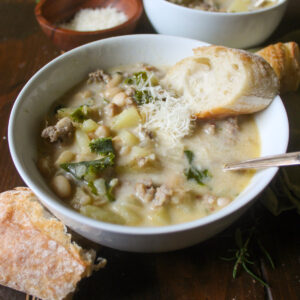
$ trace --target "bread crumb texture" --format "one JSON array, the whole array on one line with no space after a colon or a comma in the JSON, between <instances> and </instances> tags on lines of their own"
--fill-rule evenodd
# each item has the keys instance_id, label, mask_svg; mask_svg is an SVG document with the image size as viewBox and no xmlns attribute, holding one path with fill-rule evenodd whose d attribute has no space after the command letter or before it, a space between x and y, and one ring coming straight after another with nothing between
<instances>
[{"instance_id":1,"label":"bread crumb texture","mask_svg":"<svg viewBox=\"0 0 300 300\"><path fill-rule=\"evenodd\" d=\"M75 290L77 282L84 276L89 276L93 269L93 263L96 254L94 250L86 251L71 241L71 236L66 232L66 228L63 224L48 213L37 200L35 196L29 188L20 187L0 194L0 284L33 295L42 299L63 299L70 293Z\"/></svg>"},{"instance_id":2,"label":"bread crumb texture","mask_svg":"<svg viewBox=\"0 0 300 300\"><path fill-rule=\"evenodd\" d=\"M279 87L278 78L270 65L262 58L257 55L247 53L246 51L228 48L221 46L205 46L194 49L194 56L189 57L182 60L177 63L168 71L164 80L165 87L175 91L180 96L182 96L190 102L190 106L194 114L198 118L222 118L228 116L253 113L261 110L267 107L278 93Z\"/></svg>"}]
</instances>

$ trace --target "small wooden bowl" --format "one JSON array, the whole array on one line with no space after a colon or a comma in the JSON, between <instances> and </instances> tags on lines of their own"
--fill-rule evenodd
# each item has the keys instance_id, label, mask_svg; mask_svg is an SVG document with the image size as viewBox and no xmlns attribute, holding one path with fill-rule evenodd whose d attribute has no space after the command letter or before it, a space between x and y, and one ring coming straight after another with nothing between
<instances>
[{"instance_id":1,"label":"small wooden bowl","mask_svg":"<svg viewBox=\"0 0 300 300\"><path fill-rule=\"evenodd\" d=\"M143 6L140 0L61 0L57 1L51 0L42 0L36 5L35 12L36 18L45 34L48 36L57 47L63 50L69 50L86 43L105 38L115 36L129 34L133 32L143 11ZM128 19L125 23L119 25L105 30L89 31L77 31L59 28L58 24L68 21L81 9L88 8L93 8L106 7L108 6L115 7L117 10L122 11L127 15Z\"/></svg>"}]
</instances>

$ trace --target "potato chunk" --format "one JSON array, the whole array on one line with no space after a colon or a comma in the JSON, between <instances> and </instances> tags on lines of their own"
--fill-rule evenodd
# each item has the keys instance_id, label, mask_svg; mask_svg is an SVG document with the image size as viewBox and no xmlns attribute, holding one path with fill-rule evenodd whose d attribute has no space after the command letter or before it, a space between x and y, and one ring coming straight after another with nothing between
<instances>
[{"instance_id":1,"label":"potato chunk","mask_svg":"<svg viewBox=\"0 0 300 300\"><path fill-rule=\"evenodd\" d=\"M90 149L89 146L90 140L88 136L83 130L79 129L78 128L75 132L75 138L76 142L80 149L81 153L90 153Z\"/></svg>"},{"instance_id":2,"label":"potato chunk","mask_svg":"<svg viewBox=\"0 0 300 300\"><path fill-rule=\"evenodd\" d=\"M139 140L134 134L127 130L122 130L119 134L119 136L124 144L131 147L137 145L139 142Z\"/></svg>"},{"instance_id":3,"label":"potato chunk","mask_svg":"<svg viewBox=\"0 0 300 300\"><path fill-rule=\"evenodd\" d=\"M86 120L82 123L82 130L87 133L95 131L98 127L99 126L94 120L90 119Z\"/></svg>"},{"instance_id":4,"label":"potato chunk","mask_svg":"<svg viewBox=\"0 0 300 300\"><path fill-rule=\"evenodd\" d=\"M123 110L122 113L121 113L114 118L112 128L114 130L118 130L126 128L134 127L138 125L141 121L141 118L136 108L134 107L130 107L130 108Z\"/></svg>"}]
</instances>

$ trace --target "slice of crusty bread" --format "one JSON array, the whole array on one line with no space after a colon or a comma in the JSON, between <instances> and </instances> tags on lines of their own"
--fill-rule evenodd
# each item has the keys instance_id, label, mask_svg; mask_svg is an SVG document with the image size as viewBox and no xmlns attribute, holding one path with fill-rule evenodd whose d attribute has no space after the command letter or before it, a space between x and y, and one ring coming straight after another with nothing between
<instances>
[{"instance_id":1,"label":"slice of crusty bread","mask_svg":"<svg viewBox=\"0 0 300 300\"><path fill-rule=\"evenodd\" d=\"M166 87L175 91L180 96L182 96L190 102L195 116L199 118L215 118L243 114L253 113L263 109L268 106L278 92L279 86L278 79L272 68L265 60L258 56L245 51L218 46L207 46L194 49L194 56L186 58L175 64L167 73L163 82Z\"/></svg>"},{"instance_id":2,"label":"slice of crusty bread","mask_svg":"<svg viewBox=\"0 0 300 300\"><path fill-rule=\"evenodd\" d=\"M0 284L35 296L42 299L63 299L69 294L74 291L78 282L85 276L91 275L94 267L93 263L96 255L94 250L86 251L76 244L71 242L71 236L66 232L66 228L63 224L44 209L30 189L26 188L17 188L14 190L5 192L0 194Z\"/></svg>"},{"instance_id":3,"label":"slice of crusty bread","mask_svg":"<svg viewBox=\"0 0 300 300\"><path fill-rule=\"evenodd\" d=\"M294 42L287 43L278 43L264 48L256 53L258 55L262 57L271 65L279 79L280 83L280 92L284 93L292 91L296 91L299 87L300 83L300 53L298 44Z\"/></svg>"}]
</instances>

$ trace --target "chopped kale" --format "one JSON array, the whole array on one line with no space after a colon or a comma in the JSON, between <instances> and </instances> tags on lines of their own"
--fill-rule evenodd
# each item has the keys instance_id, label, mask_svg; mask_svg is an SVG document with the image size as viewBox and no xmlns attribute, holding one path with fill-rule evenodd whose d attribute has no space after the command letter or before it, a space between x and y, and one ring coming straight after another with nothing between
<instances>
[{"instance_id":1,"label":"chopped kale","mask_svg":"<svg viewBox=\"0 0 300 300\"><path fill-rule=\"evenodd\" d=\"M133 75L125 79L124 83L128 85L135 85L135 92L133 96L135 102L139 105L147 104L156 100L151 94L150 91L146 90L142 90L142 87L149 87L149 82L151 82L151 85L154 86L158 84L158 81L156 77L151 74L150 73L150 78L148 73L144 71L139 72L133 74Z\"/></svg>"},{"instance_id":2,"label":"chopped kale","mask_svg":"<svg viewBox=\"0 0 300 300\"><path fill-rule=\"evenodd\" d=\"M110 186L106 181L106 196L109 201L112 202L116 199L115 198L113 194L113 190L114 186Z\"/></svg>"},{"instance_id":3,"label":"chopped kale","mask_svg":"<svg viewBox=\"0 0 300 300\"><path fill-rule=\"evenodd\" d=\"M88 119L87 115L88 113L87 106L84 105L79 107L72 112L70 116L74 122L82 123L84 120Z\"/></svg>"},{"instance_id":4,"label":"chopped kale","mask_svg":"<svg viewBox=\"0 0 300 300\"><path fill-rule=\"evenodd\" d=\"M114 150L111 138L99 138L94 140L89 144L89 145L91 152L93 152L99 154L105 155L110 153L114 154Z\"/></svg>"},{"instance_id":5,"label":"chopped kale","mask_svg":"<svg viewBox=\"0 0 300 300\"><path fill-rule=\"evenodd\" d=\"M185 150L184 153L189 163L190 167L187 169L186 169L184 173L188 180L194 180L200 185L205 185L205 181L209 178L212 177L207 169L200 170L196 167L193 164L194 157L194 153L193 152L189 150Z\"/></svg>"},{"instance_id":6,"label":"chopped kale","mask_svg":"<svg viewBox=\"0 0 300 300\"><path fill-rule=\"evenodd\" d=\"M194 153L193 152L189 150L185 150L184 153L186 156L189 163L190 164L191 164L194 158Z\"/></svg>"},{"instance_id":7,"label":"chopped kale","mask_svg":"<svg viewBox=\"0 0 300 300\"><path fill-rule=\"evenodd\" d=\"M128 85L141 85L139 84L144 83L148 80L148 76L147 72L143 71L139 72L134 73L132 76L131 76L125 79L124 83Z\"/></svg>"},{"instance_id":8,"label":"chopped kale","mask_svg":"<svg viewBox=\"0 0 300 300\"><path fill-rule=\"evenodd\" d=\"M79 107L75 108L69 107L57 106L55 109L58 116L58 118L69 117L75 122L81 123L85 120L88 119L88 115L89 109L87 105L82 105Z\"/></svg>"},{"instance_id":9,"label":"chopped kale","mask_svg":"<svg viewBox=\"0 0 300 300\"><path fill-rule=\"evenodd\" d=\"M209 173L207 169L202 170L198 170L196 167L192 166L187 170L186 169L185 174L188 180L194 180L200 185L205 185L205 183L204 182L210 177Z\"/></svg>"},{"instance_id":10,"label":"chopped kale","mask_svg":"<svg viewBox=\"0 0 300 300\"><path fill-rule=\"evenodd\" d=\"M104 179L97 179L99 180L91 181L88 184L88 186L93 194L97 196L102 196L106 197L108 201L112 202L116 199L115 198L113 194L113 190L114 186L110 186Z\"/></svg>"},{"instance_id":11,"label":"chopped kale","mask_svg":"<svg viewBox=\"0 0 300 300\"><path fill-rule=\"evenodd\" d=\"M90 181L88 184L88 186L93 194L96 195L98 195L98 193L93 181Z\"/></svg>"},{"instance_id":12,"label":"chopped kale","mask_svg":"<svg viewBox=\"0 0 300 300\"><path fill-rule=\"evenodd\" d=\"M91 161L86 161L74 163L65 163L60 165L61 168L72 175L77 179L79 180L83 180L87 182L89 182L96 178L96 176L100 175L103 170L114 165L114 154L110 153L110 154L103 158L97 160Z\"/></svg>"},{"instance_id":13,"label":"chopped kale","mask_svg":"<svg viewBox=\"0 0 300 300\"><path fill-rule=\"evenodd\" d=\"M142 91L136 90L133 99L134 97L134 101L139 105L147 104L153 101L153 97L150 95L149 91L146 90Z\"/></svg>"}]
</instances>

